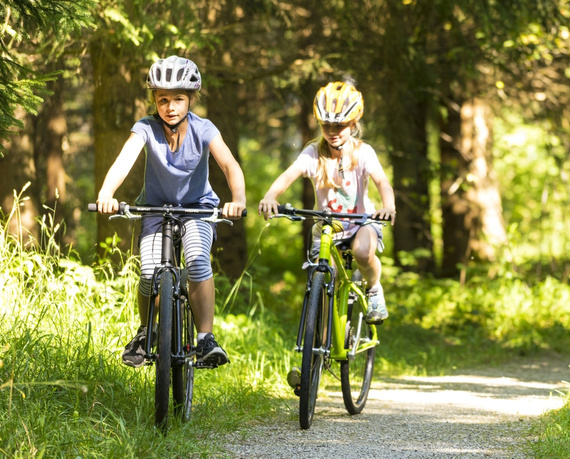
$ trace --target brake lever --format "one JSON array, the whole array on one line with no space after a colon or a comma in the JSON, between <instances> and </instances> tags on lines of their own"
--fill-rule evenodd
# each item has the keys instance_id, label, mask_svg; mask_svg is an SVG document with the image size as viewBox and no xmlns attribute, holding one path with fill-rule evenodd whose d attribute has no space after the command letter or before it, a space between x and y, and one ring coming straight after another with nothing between
<instances>
[{"instance_id":1,"label":"brake lever","mask_svg":"<svg viewBox=\"0 0 570 459\"><path fill-rule=\"evenodd\" d=\"M232 220L222 218L218 218L214 219L210 217L211 218L204 219L204 221L210 221L216 223L225 223L231 226L235 225L234 224Z\"/></svg>"},{"instance_id":2,"label":"brake lever","mask_svg":"<svg viewBox=\"0 0 570 459\"><path fill-rule=\"evenodd\" d=\"M137 220L142 218L142 215L138 214L134 214L130 212L129 207L127 204L124 209L123 213L119 214L111 215L108 220L113 220L119 218L127 219L132 220Z\"/></svg>"}]
</instances>

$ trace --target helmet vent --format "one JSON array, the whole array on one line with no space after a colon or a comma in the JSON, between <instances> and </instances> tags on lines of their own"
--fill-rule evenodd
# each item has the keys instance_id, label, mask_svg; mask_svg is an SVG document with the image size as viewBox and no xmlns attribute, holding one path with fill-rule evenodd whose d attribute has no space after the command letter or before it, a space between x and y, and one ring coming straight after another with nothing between
<instances>
[{"instance_id":1,"label":"helmet vent","mask_svg":"<svg viewBox=\"0 0 570 459\"><path fill-rule=\"evenodd\" d=\"M195 63L188 59L179 57L174 55L164 59L160 59L152 65L147 78L147 87L150 89L181 89L195 91L201 90L201 76Z\"/></svg>"},{"instance_id":2,"label":"helmet vent","mask_svg":"<svg viewBox=\"0 0 570 459\"><path fill-rule=\"evenodd\" d=\"M313 112L315 116L320 123L341 123L358 122L361 118L363 114L363 101L361 93L351 84L340 82L333 82L322 88L318 91L313 103Z\"/></svg>"}]
</instances>

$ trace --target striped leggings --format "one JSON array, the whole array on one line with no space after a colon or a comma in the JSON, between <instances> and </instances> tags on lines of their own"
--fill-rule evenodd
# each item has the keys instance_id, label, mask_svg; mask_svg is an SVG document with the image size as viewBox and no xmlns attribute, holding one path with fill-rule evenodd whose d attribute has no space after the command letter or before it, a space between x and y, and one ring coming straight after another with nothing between
<instances>
[{"instance_id":1,"label":"striped leggings","mask_svg":"<svg viewBox=\"0 0 570 459\"><path fill-rule=\"evenodd\" d=\"M184 254L186 268L188 269L188 277L191 282L201 282L207 280L213 276L210 257L210 253L214 237L214 230L210 223L199 220L189 220L184 223L184 227L182 233L182 243ZM141 271L141 276L139 284L139 290L142 295L149 297L151 292L151 282L155 266L161 263L162 239L162 232L142 236L140 243Z\"/></svg>"}]
</instances>

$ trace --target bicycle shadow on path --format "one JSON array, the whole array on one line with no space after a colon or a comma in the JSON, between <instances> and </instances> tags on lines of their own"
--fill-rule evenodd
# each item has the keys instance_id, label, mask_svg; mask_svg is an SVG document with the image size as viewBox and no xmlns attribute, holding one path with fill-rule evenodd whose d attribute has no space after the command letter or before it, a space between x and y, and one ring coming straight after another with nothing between
<instances>
[{"instance_id":1,"label":"bicycle shadow on path","mask_svg":"<svg viewBox=\"0 0 570 459\"><path fill-rule=\"evenodd\" d=\"M231 457L283 458L287 457L320 458L359 458L363 457L392 458L500 457L505 458L531 457L528 442L536 440L531 433L532 420L549 410L561 408L565 402L561 394L567 392L568 386L564 381L570 380L569 358L557 356L546 359L521 359L496 368L482 368L445 376L375 378L366 407L360 415L350 417L344 408L340 387L330 386L320 392L312 428L306 431L299 429L298 418L294 416L248 430L231 436L231 440L227 447ZM291 408L296 408L298 399L292 399Z\"/></svg>"}]
</instances>

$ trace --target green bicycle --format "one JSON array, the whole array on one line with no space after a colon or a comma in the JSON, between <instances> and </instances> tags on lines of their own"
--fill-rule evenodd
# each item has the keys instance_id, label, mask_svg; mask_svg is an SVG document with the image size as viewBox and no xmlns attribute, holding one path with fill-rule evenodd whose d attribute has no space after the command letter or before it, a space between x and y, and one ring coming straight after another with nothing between
<instances>
[{"instance_id":1,"label":"green bicycle","mask_svg":"<svg viewBox=\"0 0 570 459\"><path fill-rule=\"evenodd\" d=\"M326 369L341 381L344 405L351 415L359 414L365 406L372 380L376 347L379 343L377 326L367 324L364 319L367 307L364 282L357 269L353 269L353 258L349 246L341 244L337 246L333 241L333 236L339 220L348 220L361 225L379 221L372 220L370 215L337 213L293 208L289 203L278 207L278 214L274 217L284 217L294 221L301 221L310 218L322 223L318 262L308 261L308 277L295 350L303 355L299 380L294 392L300 397L299 412L300 425L302 429L311 428L322 370ZM335 361L340 362L340 379L333 373L331 364Z\"/></svg>"}]
</instances>

